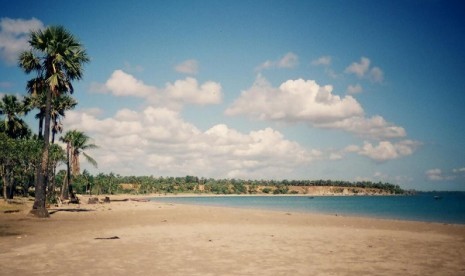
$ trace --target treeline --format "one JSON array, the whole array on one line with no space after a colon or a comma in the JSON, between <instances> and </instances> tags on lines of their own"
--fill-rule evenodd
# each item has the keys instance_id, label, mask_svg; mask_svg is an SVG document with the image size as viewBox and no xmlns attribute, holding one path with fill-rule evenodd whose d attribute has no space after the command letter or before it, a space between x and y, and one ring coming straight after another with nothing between
<instances>
[{"instance_id":1,"label":"treeline","mask_svg":"<svg viewBox=\"0 0 465 276\"><path fill-rule=\"evenodd\" d=\"M128 193L137 194L164 193L200 193L223 194L255 194L259 193L280 194L298 193L293 187L331 186L341 188L334 191L342 192L345 187L357 192L356 188L376 190L386 194L403 194L406 192L398 185L388 183L365 181L351 182L347 181L321 180L258 180L224 179L205 178L196 176L174 177L132 176L122 176L114 173L106 174L100 173L94 176L85 171L82 174L74 178L73 182L77 193L108 194ZM64 171L57 174L57 182L64 175Z\"/></svg>"},{"instance_id":2,"label":"treeline","mask_svg":"<svg viewBox=\"0 0 465 276\"><path fill-rule=\"evenodd\" d=\"M11 199L16 195L27 196L31 187L34 187L35 176L40 162L43 143L40 139L28 136L14 139L0 131L0 184L2 195L5 199ZM48 168L50 176L47 189L51 191L55 189L56 178L54 177L57 166L66 160L65 152L60 146L53 144L49 148ZM49 197L55 196L53 193L49 193Z\"/></svg>"}]
</instances>

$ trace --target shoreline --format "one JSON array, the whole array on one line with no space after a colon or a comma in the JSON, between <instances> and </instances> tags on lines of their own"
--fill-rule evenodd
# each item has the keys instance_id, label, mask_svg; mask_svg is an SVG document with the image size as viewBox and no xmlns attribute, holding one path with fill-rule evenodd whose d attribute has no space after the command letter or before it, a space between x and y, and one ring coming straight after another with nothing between
<instances>
[{"instance_id":1,"label":"shoreline","mask_svg":"<svg viewBox=\"0 0 465 276\"><path fill-rule=\"evenodd\" d=\"M65 275L78 275L98 273L116 275L225 275L378 275L456 275L465 273L465 226L459 225L404 221L265 210L150 202L140 201L152 196L110 195L111 203L91 204L84 203L88 196L80 196L81 205L66 205L50 208L51 215L50 219L39 219L28 216L25 212L0 214L0 258L2 262L2 273L22 275L42 275L59 271Z\"/></svg>"},{"instance_id":2,"label":"shoreline","mask_svg":"<svg viewBox=\"0 0 465 276\"><path fill-rule=\"evenodd\" d=\"M234 208L260 210L266 210L285 211L333 216L358 217L372 219L380 219L398 221L406 221L432 223L443 224L461 225L465 226L465 221L461 220L450 221L443 220L443 221L432 218L416 217L401 217L394 215L379 214L366 212L366 213L355 212L339 211L331 212L333 211L311 210L303 208L296 209L292 207L288 209L282 208L271 208L260 206L239 206L223 204L182 202L174 200L173 203L179 204L209 206L227 207ZM180 195L172 194L158 194L154 196L152 195L146 198L156 200L159 198L164 200L166 199L187 198L191 199L200 198L215 198L256 197L261 198L265 197L269 198L278 197L292 197L305 198L307 197L312 199L317 198L350 198L355 196L351 195L313 195L291 194L276 194L278 195L262 194L253 195L247 194L230 194L226 195L220 194L178 194ZM406 195L361 195L356 197L369 197L373 198L382 197L391 197L408 196Z\"/></svg>"}]
</instances>

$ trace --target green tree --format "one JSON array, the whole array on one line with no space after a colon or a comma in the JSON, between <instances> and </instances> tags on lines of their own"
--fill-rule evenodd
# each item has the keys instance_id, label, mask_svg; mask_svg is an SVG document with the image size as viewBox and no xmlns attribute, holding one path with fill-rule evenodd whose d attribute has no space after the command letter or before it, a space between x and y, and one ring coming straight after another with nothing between
<instances>
[{"instance_id":1,"label":"green tree","mask_svg":"<svg viewBox=\"0 0 465 276\"><path fill-rule=\"evenodd\" d=\"M13 198L17 183L22 183L20 187L23 191L23 195L29 186L29 183L32 178L34 171L34 165L36 164L40 154L40 145L38 141L33 139L12 139L5 134L0 132L0 175L3 186L2 193L5 200Z\"/></svg>"},{"instance_id":2,"label":"green tree","mask_svg":"<svg viewBox=\"0 0 465 276\"><path fill-rule=\"evenodd\" d=\"M90 143L90 137L82 132L75 130L67 131L64 136L60 138L67 145L66 150L67 148L67 179L66 183L67 187L63 187L62 192L62 198L67 199L71 195L71 200L77 200L73 192L72 187L71 176L76 176L80 174L80 163L79 158L81 153L83 154L87 161L96 167L97 163L94 159L85 152L85 150L97 148L95 144Z\"/></svg>"},{"instance_id":3,"label":"green tree","mask_svg":"<svg viewBox=\"0 0 465 276\"><path fill-rule=\"evenodd\" d=\"M46 95L46 101L44 119L44 137L41 164L36 183L35 196L35 200L31 213L36 216L41 217L48 217L49 215L45 207L46 199L46 184L48 177L48 164L49 154L50 134L51 112L52 98L64 93L73 93L72 81L81 79L83 72L83 64L89 61L87 54L81 43L69 32L63 26L51 26L44 30L32 31L30 34L29 43L31 50L21 53L19 60L19 65L28 74L33 72L36 73L36 79L42 80L45 84L44 91Z\"/></svg>"},{"instance_id":4,"label":"green tree","mask_svg":"<svg viewBox=\"0 0 465 276\"><path fill-rule=\"evenodd\" d=\"M16 96L12 95L4 95L0 103L0 115L4 117L0 122L0 132L4 132L10 137L14 139L21 138L26 138L30 136L30 132L29 128L25 122L19 117L25 113L26 109L24 105L18 100Z\"/></svg>"},{"instance_id":5,"label":"green tree","mask_svg":"<svg viewBox=\"0 0 465 276\"><path fill-rule=\"evenodd\" d=\"M40 111L34 117L39 121L38 130L38 138L43 140L43 124L45 115L46 103L46 84L44 79L40 76L29 80L26 87L29 94L24 100L24 104L29 111L36 108Z\"/></svg>"},{"instance_id":6,"label":"green tree","mask_svg":"<svg viewBox=\"0 0 465 276\"><path fill-rule=\"evenodd\" d=\"M56 202L57 200L57 196L55 191L56 189L56 168L57 168L59 164L63 163L66 161L66 157L65 152L61 147L55 144L50 145L49 164L49 170L50 180L48 183L48 196L49 202Z\"/></svg>"}]
</instances>

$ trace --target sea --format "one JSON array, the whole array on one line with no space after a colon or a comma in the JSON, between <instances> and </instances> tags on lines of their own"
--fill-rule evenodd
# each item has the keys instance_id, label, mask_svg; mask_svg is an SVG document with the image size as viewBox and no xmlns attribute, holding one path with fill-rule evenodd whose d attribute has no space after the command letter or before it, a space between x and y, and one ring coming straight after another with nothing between
<instances>
[{"instance_id":1,"label":"sea","mask_svg":"<svg viewBox=\"0 0 465 276\"><path fill-rule=\"evenodd\" d=\"M204 195L200 196L177 196L165 197L163 196L151 198L152 201L159 202L182 204L217 206L240 208L274 210L289 212L304 212L335 215L340 215L415 221L432 222L454 224L465 224L465 192L420 192L413 195L391 196L281 196L277 195L269 196L208 196Z\"/></svg>"}]
</instances>

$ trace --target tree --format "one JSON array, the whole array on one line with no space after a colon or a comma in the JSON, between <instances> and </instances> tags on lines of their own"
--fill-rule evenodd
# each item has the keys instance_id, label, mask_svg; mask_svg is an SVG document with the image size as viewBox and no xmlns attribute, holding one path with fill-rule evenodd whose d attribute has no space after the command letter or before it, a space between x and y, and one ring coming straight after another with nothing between
<instances>
[{"instance_id":1,"label":"tree","mask_svg":"<svg viewBox=\"0 0 465 276\"><path fill-rule=\"evenodd\" d=\"M24 105L19 101L16 96L12 95L4 95L0 103L0 115L4 115L4 119L0 121L0 132L6 133L9 137L14 139L21 138L26 138L30 136L30 131L27 125L19 116L24 114L26 109Z\"/></svg>"},{"instance_id":2,"label":"tree","mask_svg":"<svg viewBox=\"0 0 465 276\"><path fill-rule=\"evenodd\" d=\"M44 135L41 165L35 185L35 200L31 213L36 216L41 217L48 217L49 215L45 207L46 199L46 184L48 177L48 167L50 136L51 111L52 97L56 97L65 93L73 93L72 81L81 79L83 72L83 64L89 61L87 54L81 43L69 32L63 26L51 26L44 30L32 31L28 42L32 49L20 54L19 63L20 67L28 74L34 72L36 73L36 79L42 80L45 85L43 91L46 95L46 99L44 119Z\"/></svg>"},{"instance_id":3,"label":"tree","mask_svg":"<svg viewBox=\"0 0 465 276\"><path fill-rule=\"evenodd\" d=\"M49 202L56 202L57 198L56 191L55 193L56 183L56 169L59 164L66 161L65 151L59 145L53 144L50 147L49 162L49 166L50 180L48 184L48 196Z\"/></svg>"},{"instance_id":4,"label":"tree","mask_svg":"<svg viewBox=\"0 0 465 276\"><path fill-rule=\"evenodd\" d=\"M46 84L44 79L40 76L32 79L28 81L27 86L27 90L30 95L24 98L24 103L29 111L35 108L39 109L39 113L36 114L35 117L39 121L38 132L38 138L43 140L43 124L45 115L46 103Z\"/></svg>"},{"instance_id":5,"label":"tree","mask_svg":"<svg viewBox=\"0 0 465 276\"><path fill-rule=\"evenodd\" d=\"M80 163L79 159L81 152L88 162L97 167L97 162L84 151L86 150L96 148L98 147L94 144L90 143L90 137L82 132L75 130L67 131L64 136L59 139L67 144L67 180L66 182L68 187L63 187L62 192L62 198L67 199L71 195L71 200L76 200L75 196L72 189L71 176L76 176L80 174Z\"/></svg>"},{"instance_id":6,"label":"tree","mask_svg":"<svg viewBox=\"0 0 465 276\"><path fill-rule=\"evenodd\" d=\"M60 118L65 116L65 111L71 110L72 109L77 105L77 101L75 99L68 95L60 95L59 97L55 97L52 102L51 118L53 123L52 128L52 138L51 142L54 143L56 134L62 132L63 128Z\"/></svg>"},{"instance_id":7,"label":"tree","mask_svg":"<svg viewBox=\"0 0 465 276\"><path fill-rule=\"evenodd\" d=\"M23 189L23 195L29 186L30 179L34 172L34 165L36 164L40 154L40 145L38 141L34 139L12 139L5 134L0 132L0 176L2 181L3 187L2 193L5 200L12 199L18 183L23 184L19 187Z\"/></svg>"}]
</instances>

